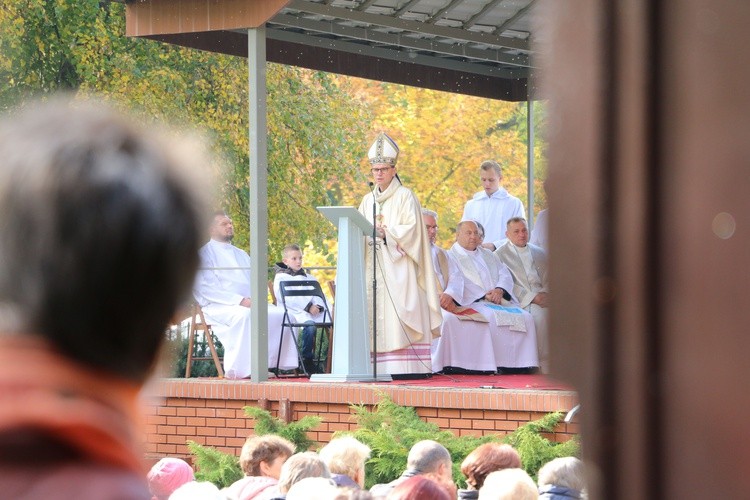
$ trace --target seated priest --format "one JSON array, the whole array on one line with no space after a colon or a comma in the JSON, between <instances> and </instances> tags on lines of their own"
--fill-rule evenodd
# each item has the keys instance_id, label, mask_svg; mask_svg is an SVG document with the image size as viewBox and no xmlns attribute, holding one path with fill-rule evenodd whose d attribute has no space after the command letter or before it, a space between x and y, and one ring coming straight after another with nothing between
<instances>
[{"instance_id":1,"label":"seated priest","mask_svg":"<svg viewBox=\"0 0 750 500\"><path fill-rule=\"evenodd\" d=\"M509 269L513 277L514 284L513 293L519 300L520 305L533 316L537 333L539 354L542 371L546 373L548 369L549 347L547 318L548 296L548 288L547 257L545 251L540 247L529 243L529 233L526 221L523 217L514 217L508 221L506 234L509 240L494 252Z\"/></svg>"},{"instance_id":2,"label":"seated priest","mask_svg":"<svg viewBox=\"0 0 750 500\"><path fill-rule=\"evenodd\" d=\"M456 231L456 241L448 252L450 256L455 262L463 278L463 287L454 299L460 305L475 311L485 318L492 334L491 338L496 367L499 371L512 373L533 370L539 366L536 333L533 317L521 308L513 293L513 279L509 270L495 254L479 246L479 232L477 224L473 221L463 221L458 224ZM468 341L465 337L453 341L474 345L475 339ZM475 357L482 355L476 347ZM452 342L448 339L440 339L444 342Z\"/></svg>"},{"instance_id":3,"label":"seated priest","mask_svg":"<svg viewBox=\"0 0 750 500\"><path fill-rule=\"evenodd\" d=\"M443 321L441 327L441 336L433 340L431 348L432 367L435 372L453 373L460 372L495 372L497 368L494 352L493 336L497 334L495 325L491 325L488 318L493 314L487 310L487 316L474 309L460 306L456 299L463 297L464 278L453 258L443 249L436 245L438 215L434 211L423 209L422 214L430 242L430 246L437 282Z\"/></svg>"},{"instance_id":4,"label":"seated priest","mask_svg":"<svg viewBox=\"0 0 750 500\"><path fill-rule=\"evenodd\" d=\"M233 222L222 210L214 213L209 230L210 240L200 249L201 265L194 288L194 297L203 310L206 319L224 347L224 368L226 379L247 379L251 372L251 335L257 335L261 332L251 332L251 307L253 303L250 297L250 258L245 251L231 244L234 236ZM281 331L284 309L267 303L264 296L255 303L268 308L267 336L268 342L268 368L275 368L278 362L280 370L296 369L298 365L297 350L287 327L282 338ZM283 344L279 357L279 344L283 339Z\"/></svg>"}]
</instances>

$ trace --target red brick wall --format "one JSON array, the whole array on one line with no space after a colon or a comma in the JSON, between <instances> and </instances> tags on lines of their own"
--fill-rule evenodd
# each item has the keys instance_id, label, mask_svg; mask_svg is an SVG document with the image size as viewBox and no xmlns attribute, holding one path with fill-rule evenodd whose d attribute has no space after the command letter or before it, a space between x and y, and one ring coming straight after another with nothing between
<instances>
[{"instance_id":1,"label":"red brick wall","mask_svg":"<svg viewBox=\"0 0 750 500\"><path fill-rule=\"evenodd\" d=\"M246 406L261 406L282 419L296 421L307 415L318 415L324 420L309 436L318 443L327 443L335 431L352 430L356 427L350 404L375 404L379 399L378 393L388 394L398 404L415 407L420 417L458 435L480 436L490 434L505 435L527 422L538 419L550 412L568 410L578 402L575 393L562 391L462 389L430 389L399 386L344 384L284 383L278 381L256 384L246 381L236 382L217 379L164 379L152 388L152 395L146 397L146 459L153 461L165 456L190 457L185 442L190 440L238 455L246 438L253 433L253 420L246 417L242 409ZM562 424L548 438L562 442L579 431L576 424Z\"/></svg>"}]
</instances>

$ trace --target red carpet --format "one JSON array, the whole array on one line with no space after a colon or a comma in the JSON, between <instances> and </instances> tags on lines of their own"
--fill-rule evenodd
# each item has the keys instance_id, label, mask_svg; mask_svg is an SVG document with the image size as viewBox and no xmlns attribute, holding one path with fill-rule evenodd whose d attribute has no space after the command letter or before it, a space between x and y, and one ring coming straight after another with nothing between
<instances>
[{"instance_id":1,"label":"red carpet","mask_svg":"<svg viewBox=\"0 0 750 500\"><path fill-rule=\"evenodd\" d=\"M461 374L449 375L438 374L428 379L410 380L399 380L391 382L376 383L380 385L392 385L432 388L474 388L528 390L546 390L575 391L573 387L544 375L465 375ZM269 382L282 383L309 383L308 378L285 378L281 379L270 379ZM357 383L355 382L336 382L340 383Z\"/></svg>"}]
</instances>

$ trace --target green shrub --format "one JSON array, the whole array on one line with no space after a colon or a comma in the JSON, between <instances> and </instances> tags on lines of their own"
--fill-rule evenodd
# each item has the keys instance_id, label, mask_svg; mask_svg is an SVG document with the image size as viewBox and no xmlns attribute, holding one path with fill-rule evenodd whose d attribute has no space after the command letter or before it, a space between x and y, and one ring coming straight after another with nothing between
<instances>
[{"instance_id":1,"label":"green shrub","mask_svg":"<svg viewBox=\"0 0 750 500\"><path fill-rule=\"evenodd\" d=\"M374 484L390 482L400 476L406 467L408 453L412 445L421 440L430 439L441 443L450 453L453 465L453 479L460 488L466 487L465 479L460 471L460 465L466 456L479 445L489 442L505 442L517 449L522 458L522 467L535 479L539 468L551 459L564 456L576 456L579 452L579 442L575 439L562 443L553 443L541 434L552 431L562 418L562 413L552 413L539 420L524 425L502 439L499 435L476 437L464 436L459 438L449 431L441 431L436 425L420 419L414 408L401 406L395 403L385 394L380 394L380 400L371 411L362 405L352 405L359 428L353 432L344 432L336 434L350 434L369 446L372 451L370 460L366 463L366 488Z\"/></svg>"},{"instance_id":2,"label":"green shrub","mask_svg":"<svg viewBox=\"0 0 750 500\"><path fill-rule=\"evenodd\" d=\"M274 434L282 437L292 442L295 446L297 452L301 452L309 450L314 443L308 436L307 432L315 428L322 422L322 418L317 416L306 416L296 422L285 423L280 419L273 417L270 412L257 407L248 406L243 408L244 411L247 416L256 420L254 431L256 435Z\"/></svg>"},{"instance_id":3,"label":"green shrub","mask_svg":"<svg viewBox=\"0 0 750 500\"><path fill-rule=\"evenodd\" d=\"M442 431L434 424L426 422L419 417L414 408L401 406L395 403L386 394L380 394L380 400L371 411L362 405L352 405L358 427L354 432L340 434L350 434L369 446L372 450L370 459L366 465L366 488L376 484L389 482L399 477L406 467L408 452L416 442L427 439L436 440L448 449L453 465L453 478L460 486L466 484L460 470L460 463L471 450L486 442L499 441L497 437L492 436L478 437L457 437L449 431Z\"/></svg>"},{"instance_id":4,"label":"green shrub","mask_svg":"<svg viewBox=\"0 0 750 500\"><path fill-rule=\"evenodd\" d=\"M187 441L188 447L195 458L196 470L196 479L200 481L209 481L221 488L226 487L245 476L239 464L239 458L233 455L222 452L214 448L201 445L192 441ZM286 423L279 419L274 417L266 410L255 407L247 406L242 408L247 416L256 420L254 434L258 436L269 434L276 434L292 442L295 446L297 452L306 451L314 444L307 435L307 431L312 430L320 424L322 419L316 416L307 416L297 422Z\"/></svg>"},{"instance_id":5,"label":"green shrub","mask_svg":"<svg viewBox=\"0 0 750 500\"><path fill-rule=\"evenodd\" d=\"M194 463L197 465L195 475L197 481L209 481L220 488L229 486L244 476L237 457L219 451L214 448L204 446L192 441L188 441L187 444L190 451L195 457Z\"/></svg>"},{"instance_id":6,"label":"green shrub","mask_svg":"<svg viewBox=\"0 0 750 500\"><path fill-rule=\"evenodd\" d=\"M515 431L504 438L503 442L511 445L519 452L524 470L536 480L538 471L543 465L555 458L571 456L577 456L581 453L579 440L575 437L563 443L551 442L542 433L552 432L564 417L563 413L558 412L548 414L538 420L530 422L520 427Z\"/></svg>"}]
</instances>

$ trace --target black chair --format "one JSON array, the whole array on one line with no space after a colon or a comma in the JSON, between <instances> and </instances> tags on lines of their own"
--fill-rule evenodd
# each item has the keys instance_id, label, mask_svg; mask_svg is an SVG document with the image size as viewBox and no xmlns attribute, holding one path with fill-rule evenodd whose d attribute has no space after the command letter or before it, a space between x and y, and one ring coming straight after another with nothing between
<instances>
[{"instance_id":1,"label":"black chair","mask_svg":"<svg viewBox=\"0 0 750 500\"><path fill-rule=\"evenodd\" d=\"M284 313L278 351L277 363L275 369L276 374L280 377L279 365L285 329L288 328L297 349L299 363L305 376L310 376L304 364L301 347L297 341L297 335L294 328L302 328L312 325L316 328L314 355L313 362L314 366L319 366L322 359L323 343L318 333L322 331L326 333L328 344L326 351L326 363L328 371L330 371L330 357L332 342L333 319L325 296L318 281L314 280L286 280L279 282L280 296L276 298L284 308ZM287 307L286 298L294 296L320 297L324 305L322 321L313 323L297 322Z\"/></svg>"}]
</instances>

